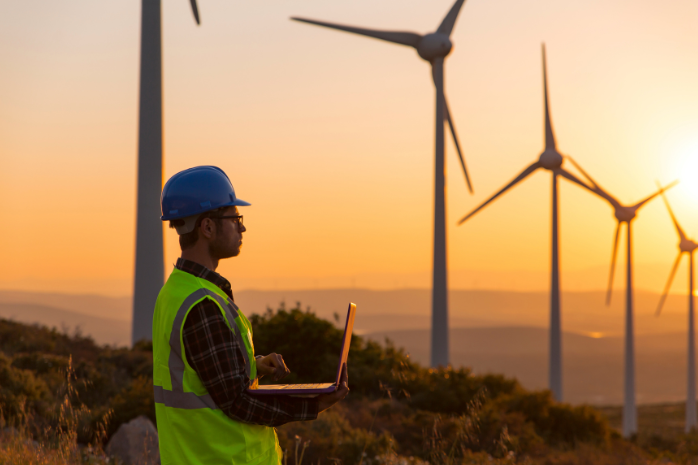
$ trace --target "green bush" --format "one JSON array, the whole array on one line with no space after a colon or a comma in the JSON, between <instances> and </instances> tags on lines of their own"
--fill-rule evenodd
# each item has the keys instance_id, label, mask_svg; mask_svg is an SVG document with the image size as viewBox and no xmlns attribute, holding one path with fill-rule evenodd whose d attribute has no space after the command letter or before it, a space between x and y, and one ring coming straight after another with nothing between
<instances>
[{"instance_id":1,"label":"green bush","mask_svg":"<svg viewBox=\"0 0 698 465\"><path fill-rule=\"evenodd\" d=\"M24 421L26 416L41 416L46 414L50 397L47 386L43 379L35 377L31 371L18 368L12 366L11 359L0 353L0 410L5 419L11 424L20 421Z\"/></svg>"},{"instance_id":2,"label":"green bush","mask_svg":"<svg viewBox=\"0 0 698 465\"><path fill-rule=\"evenodd\" d=\"M140 376L134 379L121 391L110 400L109 407L113 412L113 417L108 429L108 435L110 436L115 433L119 425L139 416L145 415L156 425L154 398L153 397L153 384L152 379L144 376Z\"/></svg>"},{"instance_id":3,"label":"green bush","mask_svg":"<svg viewBox=\"0 0 698 465\"><path fill-rule=\"evenodd\" d=\"M303 463L316 463L322 460L338 460L346 464L357 464L362 457L374 458L392 451L394 446L394 440L388 431L378 434L370 432L363 428L353 428L343 415L333 411L328 411L320 414L316 421L290 423L277 430L280 446L295 459L296 446L301 450L304 444L308 444L305 452Z\"/></svg>"}]
</instances>

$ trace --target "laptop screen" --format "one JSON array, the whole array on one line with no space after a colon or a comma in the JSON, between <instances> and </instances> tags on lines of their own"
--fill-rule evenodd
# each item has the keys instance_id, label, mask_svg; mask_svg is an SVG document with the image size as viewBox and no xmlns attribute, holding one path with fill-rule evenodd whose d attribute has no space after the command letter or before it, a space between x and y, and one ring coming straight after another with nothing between
<instances>
[{"instance_id":1,"label":"laptop screen","mask_svg":"<svg viewBox=\"0 0 698 465\"><path fill-rule=\"evenodd\" d=\"M342 366L346 364L350 347L354 321L355 316L356 306L353 302L349 304L346 324L342 343L339 363L336 381L338 387L341 376Z\"/></svg>"}]
</instances>

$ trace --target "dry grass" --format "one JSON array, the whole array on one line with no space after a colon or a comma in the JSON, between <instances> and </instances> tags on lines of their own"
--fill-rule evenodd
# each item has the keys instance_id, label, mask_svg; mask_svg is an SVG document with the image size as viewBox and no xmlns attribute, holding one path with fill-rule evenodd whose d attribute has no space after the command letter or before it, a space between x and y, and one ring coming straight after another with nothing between
<instances>
[{"instance_id":1,"label":"dry grass","mask_svg":"<svg viewBox=\"0 0 698 465\"><path fill-rule=\"evenodd\" d=\"M71 360L67 368L61 394L62 402L54 408L54 425L45 428L40 434L32 434L32 417L22 408L19 416L13 418L9 427L0 410L0 465L10 464L15 465L103 465L116 463L105 456L102 445L106 436L107 427L111 412L107 413L98 424L92 435L94 439L88 446L79 445L77 440L79 428L87 429L87 420L91 414L90 410L80 401L74 384L76 379Z\"/></svg>"}]
</instances>

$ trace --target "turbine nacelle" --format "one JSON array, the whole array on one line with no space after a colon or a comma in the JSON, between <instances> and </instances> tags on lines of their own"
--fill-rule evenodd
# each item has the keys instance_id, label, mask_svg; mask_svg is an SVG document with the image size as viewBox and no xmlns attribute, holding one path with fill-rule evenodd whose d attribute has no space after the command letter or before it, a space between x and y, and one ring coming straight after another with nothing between
<instances>
[{"instance_id":1,"label":"turbine nacelle","mask_svg":"<svg viewBox=\"0 0 698 465\"><path fill-rule=\"evenodd\" d=\"M553 148L549 148L542 152L539 158L539 162L542 167L549 170L553 170L561 167L563 160L562 155Z\"/></svg>"},{"instance_id":2,"label":"turbine nacelle","mask_svg":"<svg viewBox=\"0 0 698 465\"><path fill-rule=\"evenodd\" d=\"M679 236L679 247L680 251L675 261L669 276L668 280L656 311L658 317L670 291L672 282L684 253L688 253L690 257L689 266L693 268L693 253L698 247L698 243L688 238L678 222L672 210L664 191L673 185L664 188L657 182L658 187L660 187L660 192L664 200L665 204ZM689 295L693 297L693 269L690 267L689 274L690 278L689 283ZM694 336L692 325L689 329L690 338ZM692 302L689 308L693 313ZM695 388L690 388L689 392L695 391ZM690 349L691 346L689 342L689 351L694 349Z\"/></svg>"},{"instance_id":3,"label":"turbine nacelle","mask_svg":"<svg viewBox=\"0 0 698 465\"><path fill-rule=\"evenodd\" d=\"M683 252L691 253L697 249L698 249L698 243L697 243L692 240L685 238L680 241L679 246L679 247L682 253Z\"/></svg>"},{"instance_id":4,"label":"turbine nacelle","mask_svg":"<svg viewBox=\"0 0 698 465\"><path fill-rule=\"evenodd\" d=\"M615 215L616 219L620 222L624 222L628 223L633 220L636 216L638 208L632 207L619 206L615 208Z\"/></svg>"},{"instance_id":5,"label":"turbine nacelle","mask_svg":"<svg viewBox=\"0 0 698 465\"><path fill-rule=\"evenodd\" d=\"M416 47L420 57L430 62L437 58L444 58L451 52L453 45L447 34L436 32L423 36Z\"/></svg>"}]
</instances>

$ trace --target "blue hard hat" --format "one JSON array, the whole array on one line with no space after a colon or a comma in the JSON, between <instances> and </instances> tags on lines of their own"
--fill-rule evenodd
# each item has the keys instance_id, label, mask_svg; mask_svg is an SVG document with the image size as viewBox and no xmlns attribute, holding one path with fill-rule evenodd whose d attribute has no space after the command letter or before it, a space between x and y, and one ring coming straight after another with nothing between
<instances>
[{"instance_id":1,"label":"blue hard hat","mask_svg":"<svg viewBox=\"0 0 698 465\"><path fill-rule=\"evenodd\" d=\"M214 166L198 166L176 173L166 183L161 194L161 209L162 213L161 220L165 221L179 219L199 214L222 207L237 206L249 206L249 203L237 198L233 187L228 177L223 170Z\"/></svg>"}]
</instances>

